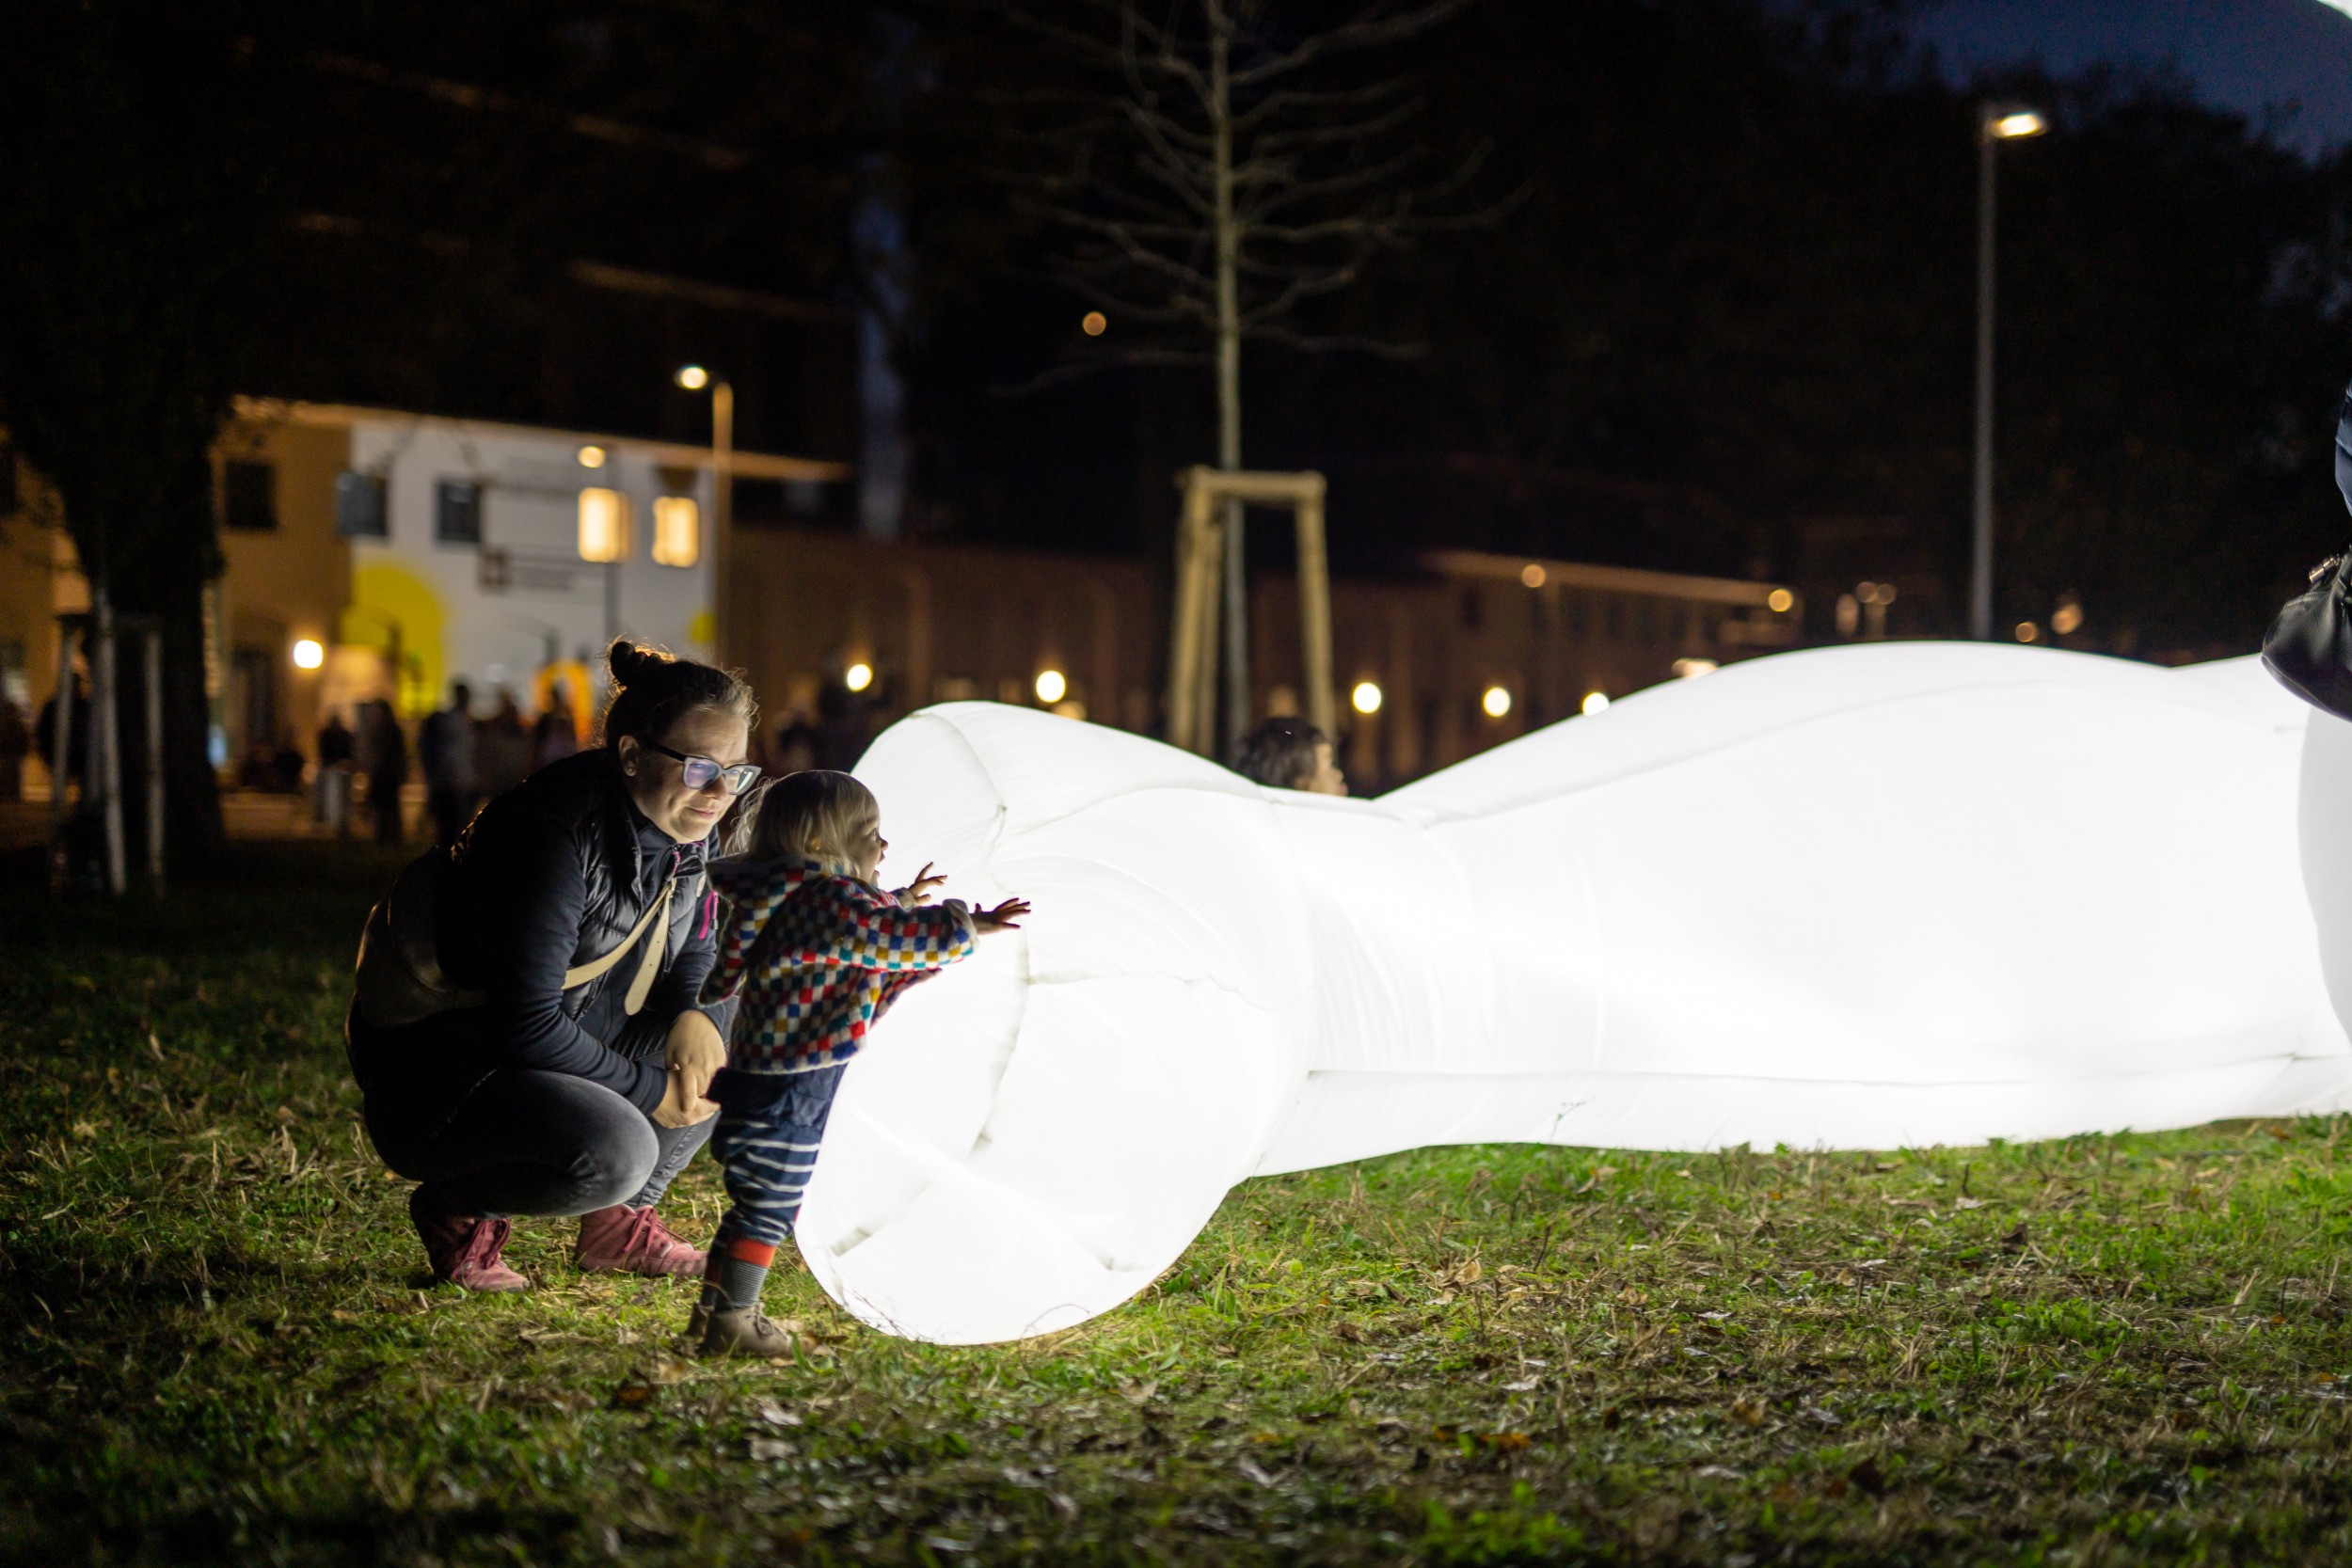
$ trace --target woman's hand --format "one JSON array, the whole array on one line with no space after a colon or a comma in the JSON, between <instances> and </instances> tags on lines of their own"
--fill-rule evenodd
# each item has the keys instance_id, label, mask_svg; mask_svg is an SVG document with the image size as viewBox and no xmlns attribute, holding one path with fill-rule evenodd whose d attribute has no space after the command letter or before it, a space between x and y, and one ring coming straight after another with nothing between
<instances>
[{"instance_id":1,"label":"woman's hand","mask_svg":"<svg viewBox=\"0 0 2352 1568\"><path fill-rule=\"evenodd\" d=\"M903 905L912 907L926 904L934 889L944 884L946 876L933 874L933 863L927 863L918 875L906 888L899 891L898 896Z\"/></svg>"},{"instance_id":2,"label":"woman's hand","mask_svg":"<svg viewBox=\"0 0 2352 1568\"><path fill-rule=\"evenodd\" d=\"M681 1013L672 1023L665 1045L665 1062L675 1085L682 1081L688 1101L707 1103L703 1098L713 1077L726 1064L726 1045L707 1015L693 1008ZM704 1118L699 1114L683 1122L666 1125L687 1125Z\"/></svg>"},{"instance_id":3,"label":"woman's hand","mask_svg":"<svg viewBox=\"0 0 2352 1568\"><path fill-rule=\"evenodd\" d=\"M971 921L977 933L985 934L1009 929L1018 929L1017 917L1031 913L1031 906L1025 899L1009 898L993 909L972 911Z\"/></svg>"},{"instance_id":4,"label":"woman's hand","mask_svg":"<svg viewBox=\"0 0 2352 1568\"><path fill-rule=\"evenodd\" d=\"M685 1074L674 1069L669 1073L663 1099L651 1114L651 1118L658 1126L674 1129L695 1125L717 1114L721 1107L695 1092L689 1092L685 1085Z\"/></svg>"}]
</instances>

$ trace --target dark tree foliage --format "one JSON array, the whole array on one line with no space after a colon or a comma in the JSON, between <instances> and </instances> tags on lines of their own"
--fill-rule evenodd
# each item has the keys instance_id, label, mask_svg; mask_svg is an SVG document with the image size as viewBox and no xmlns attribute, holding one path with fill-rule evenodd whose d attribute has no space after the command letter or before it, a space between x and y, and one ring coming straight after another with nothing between
<instances>
[{"instance_id":1,"label":"dark tree foliage","mask_svg":"<svg viewBox=\"0 0 2352 1568\"><path fill-rule=\"evenodd\" d=\"M1383 258L1359 289L1317 308L1312 329L1427 342L1419 363L1262 354L1250 368L1251 463L1331 472L1334 553L1360 570L1443 543L1740 576L1765 572L1834 592L1813 545L1820 519L1878 519L1885 571L1921 587L1903 606L1911 630L1958 633L1965 560L1974 326L1975 110L1981 91L2033 100L2053 112L2054 135L2003 150L1999 400L2000 614L2040 620L2071 590L2089 610L2081 645L2157 654L2248 647L2284 591L2345 531L2324 436L2352 359L2346 251L2352 160L2304 161L2162 77L1942 84L1903 40L1897 6L1763 6L1745 0L1597 0L1550 7L1489 0L1417 43L1412 63L1428 105L1416 129L1438 157L1491 140L1498 185L1530 182L1533 195L1492 231ZM955 231L956 277L938 278L916 371L927 475L940 506L973 532L1164 549L1165 470L1214 451L1180 372L1130 372L1125 383L1009 403L990 395L1067 357L1085 302L1051 284L1052 242L942 178L929 190L916 232ZM972 28L935 33L943 119L962 93L1024 69Z\"/></svg>"},{"instance_id":2,"label":"dark tree foliage","mask_svg":"<svg viewBox=\"0 0 2352 1568\"><path fill-rule=\"evenodd\" d=\"M219 814L208 760L201 590L217 569L209 451L236 388L250 306L274 242L264 125L278 64L255 35L268 20L262 5L188 6L169 0L20 0L0 23L13 82L0 107L0 411L14 442L55 486L86 572L122 612L160 616L166 628L165 727L168 843L200 853L219 841ZM136 723L135 661L124 660L126 729Z\"/></svg>"}]
</instances>

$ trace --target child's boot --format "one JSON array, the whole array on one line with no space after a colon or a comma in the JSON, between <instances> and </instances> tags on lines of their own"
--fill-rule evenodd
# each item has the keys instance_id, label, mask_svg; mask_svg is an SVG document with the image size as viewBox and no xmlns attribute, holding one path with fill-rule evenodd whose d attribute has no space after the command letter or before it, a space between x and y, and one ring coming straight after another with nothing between
<instances>
[{"instance_id":1,"label":"child's boot","mask_svg":"<svg viewBox=\"0 0 2352 1568\"><path fill-rule=\"evenodd\" d=\"M714 1356L748 1356L761 1358L790 1358L796 1354L797 1338L755 1306L740 1308L697 1309L695 1318L702 1327L693 1346L700 1354Z\"/></svg>"},{"instance_id":2,"label":"child's boot","mask_svg":"<svg viewBox=\"0 0 2352 1568\"><path fill-rule=\"evenodd\" d=\"M766 1317L760 1307L761 1293L776 1247L745 1237L721 1235L708 1253L702 1297L690 1321L688 1335L698 1353L714 1355L748 1355L771 1358L789 1357L795 1351L794 1336Z\"/></svg>"}]
</instances>

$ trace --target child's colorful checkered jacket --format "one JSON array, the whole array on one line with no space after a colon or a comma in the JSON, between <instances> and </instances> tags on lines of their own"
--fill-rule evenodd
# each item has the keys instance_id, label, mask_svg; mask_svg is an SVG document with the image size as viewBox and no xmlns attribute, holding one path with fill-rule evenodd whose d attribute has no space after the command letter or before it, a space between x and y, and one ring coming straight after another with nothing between
<instances>
[{"instance_id":1,"label":"child's colorful checkered jacket","mask_svg":"<svg viewBox=\"0 0 2352 1568\"><path fill-rule=\"evenodd\" d=\"M773 1074L812 1070L844 1062L860 1049L871 1025L908 986L974 953L977 937L968 909L959 900L919 906L798 857L754 863L738 857L708 865L709 881L732 906L720 934L718 957L701 993L705 1006L740 990L742 998L729 1041L728 1068L737 1072Z\"/></svg>"}]
</instances>

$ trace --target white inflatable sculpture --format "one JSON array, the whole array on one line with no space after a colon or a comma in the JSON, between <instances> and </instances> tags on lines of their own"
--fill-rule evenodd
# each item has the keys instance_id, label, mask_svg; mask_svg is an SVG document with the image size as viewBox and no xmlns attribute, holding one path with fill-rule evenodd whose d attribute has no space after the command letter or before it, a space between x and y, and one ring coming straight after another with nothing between
<instances>
[{"instance_id":1,"label":"white inflatable sculpture","mask_svg":"<svg viewBox=\"0 0 2352 1568\"><path fill-rule=\"evenodd\" d=\"M906 996L848 1073L802 1221L801 1247L831 1296L876 1328L946 1343L1006 1340L1071 1325L1127 1300L1180 1255L1238 1180L1428 1145L1501 1140L1677 1149L1965 1144L2330 1107L2352 1087L2352 1048L2328 1002L2317 929L2331 931L2338 996L2352 1002L2352 726L2315 718L2247 659L2179 672L2065 653L1951 642L1797 652L1660 688L1509 743L1377 800L1344 800L1260 789L1211 763L1137 736L1012 707L965 703L920 711L883 734L858 769L882 800L893 872L937 861L965 898L1031 897L1026 928ZM2298 848L2298 777L2316 810L2304 833L2324 877L2307 900Z\"/></svg>"}]
</instances>

